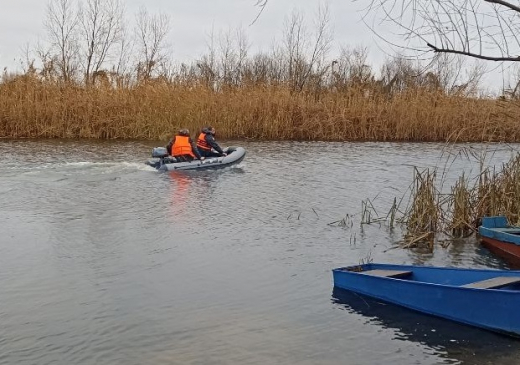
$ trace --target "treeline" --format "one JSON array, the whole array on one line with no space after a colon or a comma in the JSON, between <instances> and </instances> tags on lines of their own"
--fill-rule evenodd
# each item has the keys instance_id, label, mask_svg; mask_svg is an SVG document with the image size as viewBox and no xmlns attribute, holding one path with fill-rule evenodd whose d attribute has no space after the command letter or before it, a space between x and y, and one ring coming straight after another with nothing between
<instances>
[{"instance_id":1,"label":"treeline","mask_svg":"<svg viewBox=\"0 0 520 365\"><path fill-rule=\"evenodd\" d=\"M120 0L52 0L48 5L45 25L48 37L47 45L28 51L23 74L4 73L0 85L0 136L18 138L108 138L165 139L181 126L196 130L205 124L216 125L222 138L323 140L436 141L486 141L491 140L518 141L516 91L498 100L478 97L479 82L484 70L477 66L469 68L459 59L442 56L425 66L399 57L390 58L377 73L367 62L367 51L362 48L343 48L337 57L329 56L333 40L327 8L320 8L312 29L307 29L303 14L295 12L286 19L280 41L267 51L250 55L248 38L243 30L230 31L211 37L206 55L190 64L174 64L166 41L171 28L169 16L162 14L150 14L143 8L136 14L134 28L128 29L124 8Z\"/></svg>"}]
</instances>

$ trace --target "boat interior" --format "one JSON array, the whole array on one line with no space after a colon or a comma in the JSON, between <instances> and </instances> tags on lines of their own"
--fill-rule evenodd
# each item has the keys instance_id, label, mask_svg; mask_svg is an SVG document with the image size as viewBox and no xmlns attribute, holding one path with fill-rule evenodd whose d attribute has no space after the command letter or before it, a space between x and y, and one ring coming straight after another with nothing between
<instances>
[{"instance_id":1,"label":"boat interior","mask_svg":"<svg viewBox=\"0 0 520 365\"><path fill-rule=\"evenodd\" d=\"M509 271L483 270L468 270L452 268L416 267L401 267L397 265L387 265L370 264L366 265L347 267L339 270L354 272L364 275L400 280L443 285L455 286L463 288L480 289L495 289L516 291L520 291L520 272Z\"/></svg>"}]
</instances>

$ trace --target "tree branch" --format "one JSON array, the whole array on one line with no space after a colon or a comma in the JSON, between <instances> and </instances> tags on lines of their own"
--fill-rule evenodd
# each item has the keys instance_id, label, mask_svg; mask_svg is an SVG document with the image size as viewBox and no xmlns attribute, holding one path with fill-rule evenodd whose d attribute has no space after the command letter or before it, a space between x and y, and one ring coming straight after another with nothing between
<instances>
[{"instance_id":1,"label":"tree branch","mask_svg":"<svg viewBox=\"0 0 520 365\"><path fill-rule=\"evenodd\" d=\"M259 18L263 12L267 4L268 0L257 0L256 4L254 5L260 7L260 10L255 18L250 25L250 26L254 24Z\"/></svg>"},{"instance_id":2,"label":"tree branch","mask_svg":"<svg viewBox=\"0 0 520 365\"><path fill-rule=\"evenodd\" d=\"M393 35L401 37L401 41L406 43L398 46L415 52L418 48L432 50L436 53L443 53L464 56L482 60L520 62L520 0L369 0L369 5L366 11L365 18L370 13L374 15L373 23L388 25L394 26L404 32L398 32ZM386 31L383 39L393 47L397 43L389 39ZM419 44L428 46L421 48Z\"/></svg>"},{"instance_id":3,"label":"tree branch","mask_svg":"<svg viewBox=\"0 0 520 365\"><path fill-rule=\"evenodd\" d=\"M455 50L453 49L439 48L427 42L427 46L432 49L436 53L446 53L457 54L471 57L484 60L493 61L520 61L520 56L515 57L507 56L498 57L486 56L470 52L464 51ZM485 0L483 1L489 1Z\"/></svg>"},{"instance_id":4,"label":"tree branch","mask_svg":"<svg viewBox=\"0 0 520 365\"><path fill-rule=\"evenodd\" d=\"M516 12L520 13L520 7L505 1L501 0L484 0L485 2L492 3L504 6Z\"/></svg>"}]
</instances>

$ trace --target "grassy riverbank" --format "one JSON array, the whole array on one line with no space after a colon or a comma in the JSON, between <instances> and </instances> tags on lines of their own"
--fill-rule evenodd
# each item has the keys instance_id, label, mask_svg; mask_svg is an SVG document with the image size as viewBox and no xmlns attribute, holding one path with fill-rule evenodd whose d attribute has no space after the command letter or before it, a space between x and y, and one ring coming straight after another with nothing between
<instances>
[{"instance_id":1,"label":"grassy riverbank","mask_svg":"<svg viewBox=\"0 0 520 365\"><path fill-rule=\"evenodd\" d=\"M414 87L390 95L367 85L359 85L341 89L331 88L296 92L284 84L257 84L224 87L217 91L199 82L150 81L129 87L115 87L109 84L86 87L67 83L49 82L29 74L6 79L0 85L0 137L31 138L166 139L180 127L189 128L194 134L202 125L210 124L217 127L220 138L276 140L377 141L520 141L520 130L518 126L518 109L513 101L501 101L446 94L429 88Z\"/></svg>"}]
</instances>

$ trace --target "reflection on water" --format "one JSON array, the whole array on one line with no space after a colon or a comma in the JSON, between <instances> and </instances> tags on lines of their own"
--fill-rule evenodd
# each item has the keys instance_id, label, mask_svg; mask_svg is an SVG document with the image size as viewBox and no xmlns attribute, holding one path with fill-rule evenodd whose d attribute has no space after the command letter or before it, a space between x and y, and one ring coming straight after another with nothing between
<instances>
[{"instance_id":1,"label":"reflection on water","mask_svg":"<svg viewBox=\"0 0 520 365\"><path fill-rule=\"evenodd\" d=\"M402 232L379 224L360 227L360 201L370 197L381 212L389 209L395 196L401 197L408 187L414 166L427 167L442 164L443 145L432 144L324 143L279 142L246 143L234 141L229 145L244 145L249 155L240 165L217 171L201 171L160 173L144 164L154 144L138 142L35 141L0 141L0 322L0 364L346 364L398 364L483 363L510 364L516 361L515 343L506 338L428 318L394 309L389 313L372 304L368 311L334 294L334 304L330 299L333 268L353 264L370 257L377 262L468 267L507 267L472 239L452 243L447 249L436 249L434 253L395 249ZM478 169L478 163L455 161L453 171ZM348 214L354 224L344 227L328 225ZM509 159L509 151L499 151L492 156L498 161Z\"/></svg>"},{"instance_id":2,"label":"reflection on water","mask_svg":"<svg viewBox=\"0 0 520 365\"><path fill-rule=\"evenodd\" d=\"M192 185L194 178L185 173L177 171L171 171L167 173L171 179L170 196L171 199L170 204L171 215L175 215L176 220L182 219L187 208L185 204L189 204L189 199L188 195L190 192L190 186Z\"/></svg>"},{"instance_id":3,"label":"reflection on water","mask_svg":"<svg viewBox=\"0 0 520 365\"><path fill-rule=\"evenodd\" d=\"M426 315L398 306L389 303L385 303L357 293L334 287L332 295L332 302L349 313L362 316L367 326L388 328L394 331L394 339L400 341L411 341L423 344L429 348L435 349L440 356L448 363L493 364L498 362L501 357L504 362L520 357L519 341L502 335L431 316Z\"/></svg>"}]
</instances>

